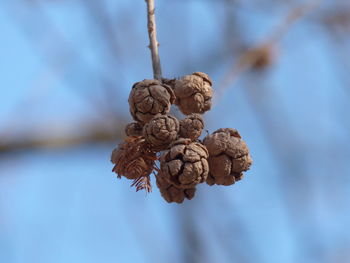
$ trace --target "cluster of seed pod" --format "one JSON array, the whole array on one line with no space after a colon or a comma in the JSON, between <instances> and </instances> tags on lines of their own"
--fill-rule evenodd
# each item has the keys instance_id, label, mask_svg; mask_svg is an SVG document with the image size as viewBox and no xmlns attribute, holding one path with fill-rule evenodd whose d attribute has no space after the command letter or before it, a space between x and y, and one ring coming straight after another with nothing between
<instances>
[{"instance_id":1,"label":"cluster of seed pod","mask_svg":"<svg viewBox=\"0 0 350 263\"><path fill-rule=\"evenodd\" d=\"M129 98L130 112L135 122L128 124L125 129L127 138L113 150L111 160L114 165L113 170L119 177L123 176L134 181L137 190L144 189L151 191L150 176L153 171L156 178L156 184L163 198L168 202L182 203L186 199L192 199L195 194L197 184L205 182L209 185L230 185L241 179L244 171L248 170L252 162L247 145L241 138L237 130L228 128L220 129L200 140L204 124L202 114L211 109L213 92L212 81L206 73L196 72L178 79L160 81L156 80L144 80L133 85ZM187 117L181 120L169 114L172 103ZM157 162L161 164L157 168Z\"/></svg>"}]
</instances>

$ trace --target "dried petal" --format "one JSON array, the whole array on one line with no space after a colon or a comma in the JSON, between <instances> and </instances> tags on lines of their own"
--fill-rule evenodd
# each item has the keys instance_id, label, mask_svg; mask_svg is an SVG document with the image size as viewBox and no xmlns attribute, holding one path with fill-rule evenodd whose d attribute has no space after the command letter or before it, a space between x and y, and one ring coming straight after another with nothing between
<instances>
[{"instance_id":1,"label":"dried petal","mask_svg":"<svg viewBox=\"0 0 350 263\"><path fill-rule=\"evenodd\" d=\"M144 138L139 136L130 136L126 138L124 142L118 145L118 147L113 150L111 158L111 162L115 165L112 171L118 174L118 178L124 177L135 180L133 185L137 186L137 190L144 189L149 190L150 188L147 184L148 180L147 177L152 173L155 168L155 162L157 159L156 153L149 144L145 142Z\"/></svg>"}]
</instances>

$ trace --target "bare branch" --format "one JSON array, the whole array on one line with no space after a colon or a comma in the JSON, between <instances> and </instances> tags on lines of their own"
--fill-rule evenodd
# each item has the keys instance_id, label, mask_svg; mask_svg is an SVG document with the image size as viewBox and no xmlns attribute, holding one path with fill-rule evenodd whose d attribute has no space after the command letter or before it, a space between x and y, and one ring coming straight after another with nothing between
<instances>
[{"instance_id":1,"label":"bare branch","mask_svg":"<svg viewBox=\"0 0 350 263\"><path fill-rule=\"evenodd\" d=\"M323 0L310 0L310 1L306 3L291 10L290 12L282 22L274 31L272 35L268 41L266 42L272 44L277 42L287 33L290 28L296 21L304 16L319 6Z\"/></svg>"},{"instance_id":2,"label":"bare branch","mask_svg":"<svg viewBox=\"0 0 350 263\"><path fill-rule=\"evenodd\" d=\"M160 60L158 49L159 44L157 40L156 24L155 19L155 9L154 0L146 0L147 6L148 33L149 37L150 43L149 47L151 51L152 63L153 69L154 79L161 80L162 78L162 74Z\"/></svg>"},{"instance_id":3,"label":"bare branch","mask_svg":"<svg viewBox=\"0 0 350 263\"><path fill-rule=\"evenodd\" d=\"M14 140L5 136L0 138L0 155L10 153L14 151L21 151L50 148L48 149L61 148L69 148L83 144L113 142L117 141L124 137L124 130L120 128L124 126L125 121L121 121L120 125L113 130L107 129L103 126L95 124L82 134L77 135L53 136L46 138L28 136L15 140Z\"/></svg>"},{"instance_id":4,"label":"bare branch","mask_svg":"<svg viewBox=\"0 0 350 263\"><path fill-rule=\"evenodd\" d=\"M270 52L274 47L288 31L293 24L298 20L310 12L314 9L318 7L322 0L311 0L307 3L302 5L295 8L290 11L280 25L276 27L269 38L254 48L250 49L245 52L239 57L237 61L228 71L224 76L220 84L218 89L216 99L216 103L222 97L224 93L230 86L233 82L237 80L240 75L247 70L251 69L262 57L260 56L266 54L265 51Z\"/></svg>"}]
</instances>

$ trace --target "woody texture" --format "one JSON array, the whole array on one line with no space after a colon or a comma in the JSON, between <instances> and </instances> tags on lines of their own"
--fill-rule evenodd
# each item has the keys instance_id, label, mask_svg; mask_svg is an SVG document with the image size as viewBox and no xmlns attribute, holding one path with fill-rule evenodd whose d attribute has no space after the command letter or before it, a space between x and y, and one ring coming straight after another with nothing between
<instances>
[{"instance_id":1,"label":"woody texture","mask_svg":"<svg viewBox=\"0 0 350 263\"><path fill-rule=\"evenodd\" d=\"M193 142L189 139L185 139L181 138L172 144L169 150L165 151L162 155L160 159L160 163L162 175L168 182L175 186L179 188L192 188L196 186L196 185L205 181L208 175L209 169L208 160L208 152L205 146L198 142Z\"/></svg>"},{"instance_id":2,"label":"woody texture","mask_svg":"<svg viewBox=\"0 0 350 263\"><path fill-rule=\"evenodd\" d=\"M143 81L135 83L131 91L129 98L130 112L134 119L134 120L142 123L146 123L150 121L155 115L160 114L165 114L169 113L171 104L174 102L174 94L172 90L168 85L164 84L157 80L143 80Z\"/></svg>"},{"instance_id":3,"label":"woody texture","mask_svg":"<svg viewBox=\"0 0 350 263\"><path fill-rule=\"evenodd\" d=\"M221 185L230 185L240 180L243 176L243 172L248 170L252 162L247 145L241 138L237 130L228 128L223 129L219 129L212 134L205 137L204 142L203 142L209 153L209 158L208 158L210 170L210 174L207 179L207 183L210 185L216 184Z\"/></svg>"},{"instance_id":4,"label":"woody texture","mask_svg":"<svg viewBox=\"0 0 350 263\"><path fill-rule=\"evenodd\" d=\"M170 115L164 115L158 114L147 123L146 122L145 126L143 130L143 135L147 141L152 145L154 149L161 150L166 150L171 143L176 140L179 130L179 123L178 119Z\"/></svg>"},{"instance_id":5,"label":"woody texture","mask_svg":"<svg viewBox=\"0 0 350 263\"><path fill-rule=\"evenodd\" d=\"M212 82L208 75L204 73L200 72L196 72L192 74L184 76L177 81L174 86L174 90L176 97L175 103L183 114L188 115L192 113L198 113L202 114L211 109L212 102L211 101L213 92L212 89Z\"/></svg>"},{"instance_id":6,"label":"woody texture","mask_svg":"<svg viewBox=\"0 0 350 263\"><path fill-rule=\"evenodd\" d=\"M204 121L200 114L191 114L184 119L180 121L180 137L184 138L188 138L192 140L196 140L197 139L201 136L203 128L204 128Z\"/></svg>"},{"instance_id":7,"label":"woody texture","mask_svg":"<svg viewBox=\"0 0 350 263\"><path fill-rule=\"evenodd\" d=\"M116 173L118 178L124 178L132 181L131 186L136 187L136 191L143 190L152 191L151 176L154 175L156 185L165 201L171 203L180 203L194 198L197 185L204 183L208 185L231 185L242 179L243 173L250 168L252 161L247 145L242 139L237 130L230 128L221 128L201 139L202 132L205 128L203 114L212 108L213 82L207 74L202 72L196 72L177 78L168 79L162 77L156 34L154 0L147 0L147 9L148 29L154 79L145 79L134 84L131 89L128 101L131 115L134 121L126 125L125 130L126 138L112 152L111 161L114 165L112 171ZM169 114L172 107L177 107L179 111L185 115L181 120L174 116Z\"/></svg>"}]
</instances>

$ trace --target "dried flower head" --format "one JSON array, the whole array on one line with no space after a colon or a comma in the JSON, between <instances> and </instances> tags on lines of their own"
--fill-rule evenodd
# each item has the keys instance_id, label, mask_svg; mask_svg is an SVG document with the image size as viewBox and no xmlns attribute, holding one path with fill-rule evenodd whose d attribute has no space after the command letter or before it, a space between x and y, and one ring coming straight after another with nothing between
<instances>
[{"instance_id":1,"label":"dried flower head","mask_svg":"<svg viewBox=\"0 0 350 263\"><path fill-rule=\"evenodd\" d=\"M142 136L143 132L143 125L141 123L137 122L134 122L127 124L125 128L125 132L127 136Z\"/></svg>"},{"instance_id":2,"label":"dried flower head","mask_svg":"<svg viewBox=\"0 0 350 263\"><path fill-rule=\"evenodd\" d=\"M129 96L129 102L130 110L131 114L135 120L142 123L146 123L152 119L156 114L167 114L170 110L170 105L174 102L175 98L173 90L167 85L162 83L157 80L143 80L143 81L135 83L132 88L131 92Z\"/></svg>"},{"instance_id":3,"label":"dried flower head","mask_svg":"<svg viewBox=\"0 0 350 263\"><path fill-rule=\"evenodd\" d=\"M160 159L160 166L163 177L171 184L179 188L191 188L195 187L199 183L201 183L205 181L208 175L209 169L207 158L208 158L208 152L204 145L197 142L193 142L189 139L179 139L171 145L170 149L163 153Z\"/></svg>"},{"instance_id":4,"label":"dried flower head","mask_svg":"<svg viewBox=\"0 0 350 263\"><path fill-rule=\"evenodd\" d=\"M208 75L204 73L200 72L196 72L190 75L187 75L176 81L174 88L176 99L175 103L183 114L188 115L192 113L203 113L211 109L212 89L212 82Z\"/></svg>"},{"instance_id":5,"label":"dried flower head","mask_svg":"<svg viewBox=\"0 0 350 263\"><path fill-rule=\"evenodd\" d=\"M207 179L207 183L210 185L216 184L221 185L230 185L241 179L243 175L242 172L247 171L252 163L252 160L249 154L249 150L245 142L241 138L237 130L228 128L223 129L219 129L212 134L205 137L204 142L203 142L209 152L209 156L208 160L210 169L210 173Z\"/></svg>"},{"instance_id":6,"label":"dried flower head","mask_svg":"<svg viewBox=\"0 0 350 263\"><path fill-rule=\"evenodd\" d=\"M176 140L179 130L179 121L174 117L170 115L164 115L158 114L147 123L145 125L143 130L143 134L147 142L152 145L153 148L159 151L167 149L172 142Z\"/></svg>"},{"instance_id":7,"label":"dried flower head","mask_svg":"<svg viewBox=\"0 0 350 263\"><path fill-rule=\"evenodd\" d=\"M149 176L155 168L155 162L157 159L156 152L153 151L148 143L146 143L144 137L128 136L124 142L118 145L118 147L113 150L111 158L111 162L115 165L112 171L118 174L119 179L122 175L128 179L133 179L135 180L133 185L137 185L137 190L144 189L150 189L150 185L148 186L142 183L140 184L143 180L142 178L149 178Z\"/></svg>"},{"instance_id":8,"label":"dried flower head","mask_svg":"<svg viewBox=\"0 0 350 263\"><path fill-rule=\"evenodd\" d=\"M178 203L182 203L185 199L189 199L190 200L194 197L196 189L194 188L185 189L179 188L171 184L165 179L161 173L162 172L159 172L156 177L156 182L162 196L168 203L174 202Z\"/></svg>"},{"instance_id":9,"label":"dried flower head","mask_svg":"<svg viewBox=\"0 0 350 263\"><path fill-rule=\"evenodd\" d=\"M195 140L199 138L201 134L204 127L204 123L203 119L200 114L191 114L184 119L180 121L180 134L179 132L180 137L184 138L188 138L192 140Z\"/></svg>"}]
</instances>

